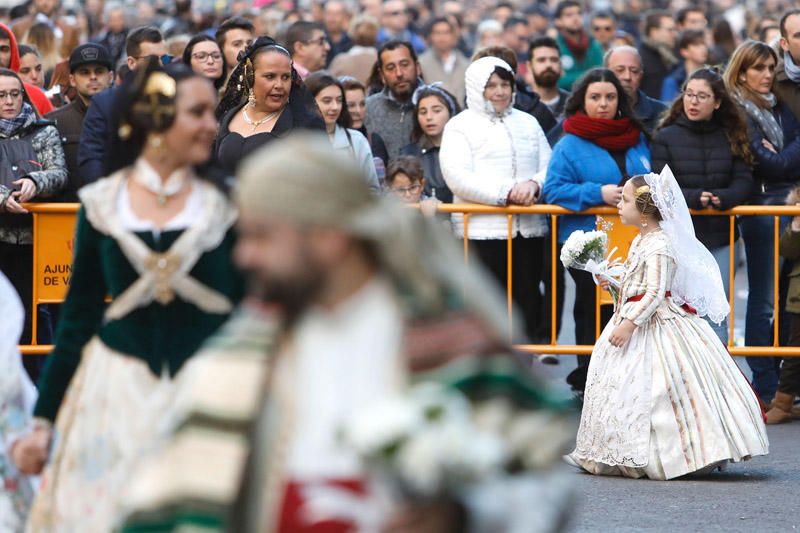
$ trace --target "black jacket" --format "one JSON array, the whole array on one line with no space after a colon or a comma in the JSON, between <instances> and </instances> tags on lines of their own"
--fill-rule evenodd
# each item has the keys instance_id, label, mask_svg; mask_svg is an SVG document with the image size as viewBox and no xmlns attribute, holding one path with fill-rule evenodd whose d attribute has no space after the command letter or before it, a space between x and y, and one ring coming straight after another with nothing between
<instances>
[{"instance_id":1,"label":"black jacket","mask_svg":"<svg viewBox=\"0 0 800 533\"><path fill-rule=\"evenodd\" d=\"M789 108L780 102L773 110L773 114L783 131L784 139L784 149L778 153L774 153L763 146L762 141L767 138L755 121L748 116L748 136L750 140L750 147L756 159L754 170L755 188L756 192L771 186L785 187L800 180L800 125Z\"/></svg>"},{"instance_id":2,"label":"black jacket","mask_svg":"<svg viewBox=\"0 0 800 533\"><path fill-rule=\"evenodd\" d=\"M77 190L83 185L78 166L78 152L80 144L80 138L84 120L88 107L81 98L77 97L74 101L67 105L55 110L47 115L46 118L53 121L60 134L63 147L68 174L68 184L58 198L59 201L70 202L78 202Z\"/></svg>"},{"instance_id":3,"label":"black jacket","mask_svg":"<svg viewBox=\"0 0 800 533\"><path fill-rule=\"evenodd\" d=\"M439 161L439 147L432 144L425 135L419 142L406 145L401 151L401 155L409 155L418 157L421 160L425 182L424 195L430 197L435 197L444 203L453 203L453 194L447 185L443 177Z\"/></svg>"},{"instance_id":4,"label":"black jacket","mask_svg":"<svg viewBox=\"0 0 800 533\"><path fill-rule=\"evenodd\" d=\"M645 93L652 98L656 99L660 98L663 82L666 77L674 67L674 65L665 64L658 50L643 42L639 47L644 73L640 88Z\"/></svg>"},{"instance_id":5,"label":"black jacket","mask_svg":"<svg viewBox=\"0 0 800 533\"><path fill-rule=\"evenodd\" d=\"M657 132L651 143L651 164L654 172L660 172L667 163L672 170L683 192L690 209L703 209L700 200L701 193L705 191L712 193L720 198L722 211L734 207L747 201L751 193L753 184L752 171L745 161L732 153L729 141L723 128L716 120L704 121L690 121L682 112L675 122ZM709 248L717 248L729 243L729 217L697 216L693 220L698 239Z\"/></svg>"},{"instance_id":6,"label":"black jacket","mask_svg":"<svg viewBox=\"0 0 800 533\"><path fill-rule=\"evenodd\" d=\"M540 97L537 93L527 90L524 85L518 82L514 104L514 108L530 114L538 121L541 128L546 133L553 129L557 125L557 121L546 105L542 102Z\"/></svg>"}]
</instances>

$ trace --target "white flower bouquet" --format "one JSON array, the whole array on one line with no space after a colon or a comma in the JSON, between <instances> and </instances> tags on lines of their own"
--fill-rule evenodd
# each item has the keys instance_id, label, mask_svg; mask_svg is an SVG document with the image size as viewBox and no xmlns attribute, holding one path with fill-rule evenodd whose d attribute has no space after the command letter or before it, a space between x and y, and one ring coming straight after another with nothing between
<instances>
[{"instance_id":1,"label":"white flower bouquet","mask_svg":"<svg viewBox=\"0 0 800 533\"><path fill-rule=\"evenodd\" d=\"M432 501L456 496L466 487L493 480L507 473L548 467L564 445L558 433L569 434L564 425L569 422L559 419L550 412L519 409L506 399L497 398L474 404L457 389L434 383L424 383L412 387L406 394L368 407L351 418L342 430L343 443L359 456L369 471L388 484L395 497L413 501Z\"/></svg>"},{"instance_id":2,"label":"white flower bouquet","mask_svg":"<svg viewBox=\"0 0 800 533\"><path fill-rule=\"evenodd\" d=\"M616 248L607 253L608 237L607 232L598 230L586 232L582 230L576 230L568 238L562 247L560 259L565 268L572 268L586 271L592 274L595 284L600 278L609 281L609 291L613 297L616 308L619 297L620 279L624 271L623 263L618 259L612 259L612 255L616 252Z\"/></svg>"}]
</instances>

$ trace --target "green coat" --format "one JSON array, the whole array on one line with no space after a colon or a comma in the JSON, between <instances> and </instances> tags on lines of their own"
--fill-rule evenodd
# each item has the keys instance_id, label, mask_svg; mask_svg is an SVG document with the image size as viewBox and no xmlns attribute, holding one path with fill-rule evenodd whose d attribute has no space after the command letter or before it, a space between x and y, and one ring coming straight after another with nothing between
<instances>
[{"instance_id":1,"label":"green coat","mask_svg":"<svg viewBox=\"0 0 800 533\"><path fill-rule=\"evenodd\" d=\"M593 68L602 66L604 53L600 44L592 37L589 38L589 47L582 61L577 60L567 46L566 41L563 36L559 33L557 40L560 49L563 74L558 83L559 88L567 91L571 91L573 84L587 71Z\"/></svg>"},{"instance_id":2,"label":"green coat","mask_svg":"<svg viewBox=\"0 0 800 533\"><path fill-rule=\"evenodd\" d=\"M177 295L170 303L163 305L155 301L135 309L119 319L104 320L106 295L116 298L140 278L114 238L99 231L90 223L85 206L78 214L75 248L69 293L61 309L54 350L48 360L39 384L40 395L33 415L54 421L68 386L80 362L83 348L95 334L111 349L145 361L155 375L160 376L165 369L174 376L190 356L194 354L205 340L227 320L228 313L213 314L205 312ZM243 282L231 260L234 241L233 229L229 228L222 241L217 247L202 254L188 274L195 280L225 296L235 305L244 294ZM163 231L157 241L151 232L135 233L152 251L166 252L184 231Z\"/></svg>"}]
</instances>

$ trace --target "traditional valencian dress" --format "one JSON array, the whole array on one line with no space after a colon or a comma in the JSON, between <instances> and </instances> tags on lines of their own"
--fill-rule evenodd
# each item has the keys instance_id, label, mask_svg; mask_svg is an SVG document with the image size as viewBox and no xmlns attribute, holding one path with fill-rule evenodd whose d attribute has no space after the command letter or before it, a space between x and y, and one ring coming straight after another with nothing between
<instances>
[{"instance_id":1,"label":"traditional valencian dress","mask_svg":"<svg viewBox=\"0 0 800 533\"><path fill-rule=\"evenodd\" d=\"M62 308L55 347L40 384L40 398L33 414L55 422L50 462L44 472L42 490L34 503L29 531L99 532L112 531L119 494L140 454L151 445L157 425L171 401L174 377L210 334L224 322L244 291L231 259L235 210L217 189L185 169L179 171L192 187L183 210L160 229L137 217L132 211L126 185L131 169L124 169L82 190L70 292ZM154 173L151 167L141 158L133 169L138 173ZM113 302L105 304L107 294Z\"/></svg>"},{"instance_id":2,"label":"traditional valencian dress","mask_svg":"<svg viewBox=\"0 0 800 533\"><path fill-rule=\"evenodd\" d=\"M576 448L566 459L592 473L664 480L703 470L709 471L727 461L737 462L768 453L768 442L761 411L755 394L737 366L706 321L696 315L692 306L675 304L671 292L678 258L667 233L657 230L635 239L625 265L619 306L598 340L592 355ZM637 327L629 341L621 347L614 347L608 340L613 330L623 319L630 319Z\"/></svg>"}]
</instances>

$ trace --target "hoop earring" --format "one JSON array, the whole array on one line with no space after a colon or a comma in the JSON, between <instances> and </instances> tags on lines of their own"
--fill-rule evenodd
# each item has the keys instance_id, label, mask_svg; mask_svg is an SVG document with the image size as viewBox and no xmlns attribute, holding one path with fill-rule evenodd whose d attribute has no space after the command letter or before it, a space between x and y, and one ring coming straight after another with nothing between
<instances>
[{"instance_id":1,"label":"hoop earring","mask_svg":"<svg viewBox=\"0 0 800 533\"><path fill-rule=\"evenodd\" d=\"M647 219L645 215L643 213L640 218L640 222L642 227L644 228L648 227Z\"/></svg>"}]
</instances>

